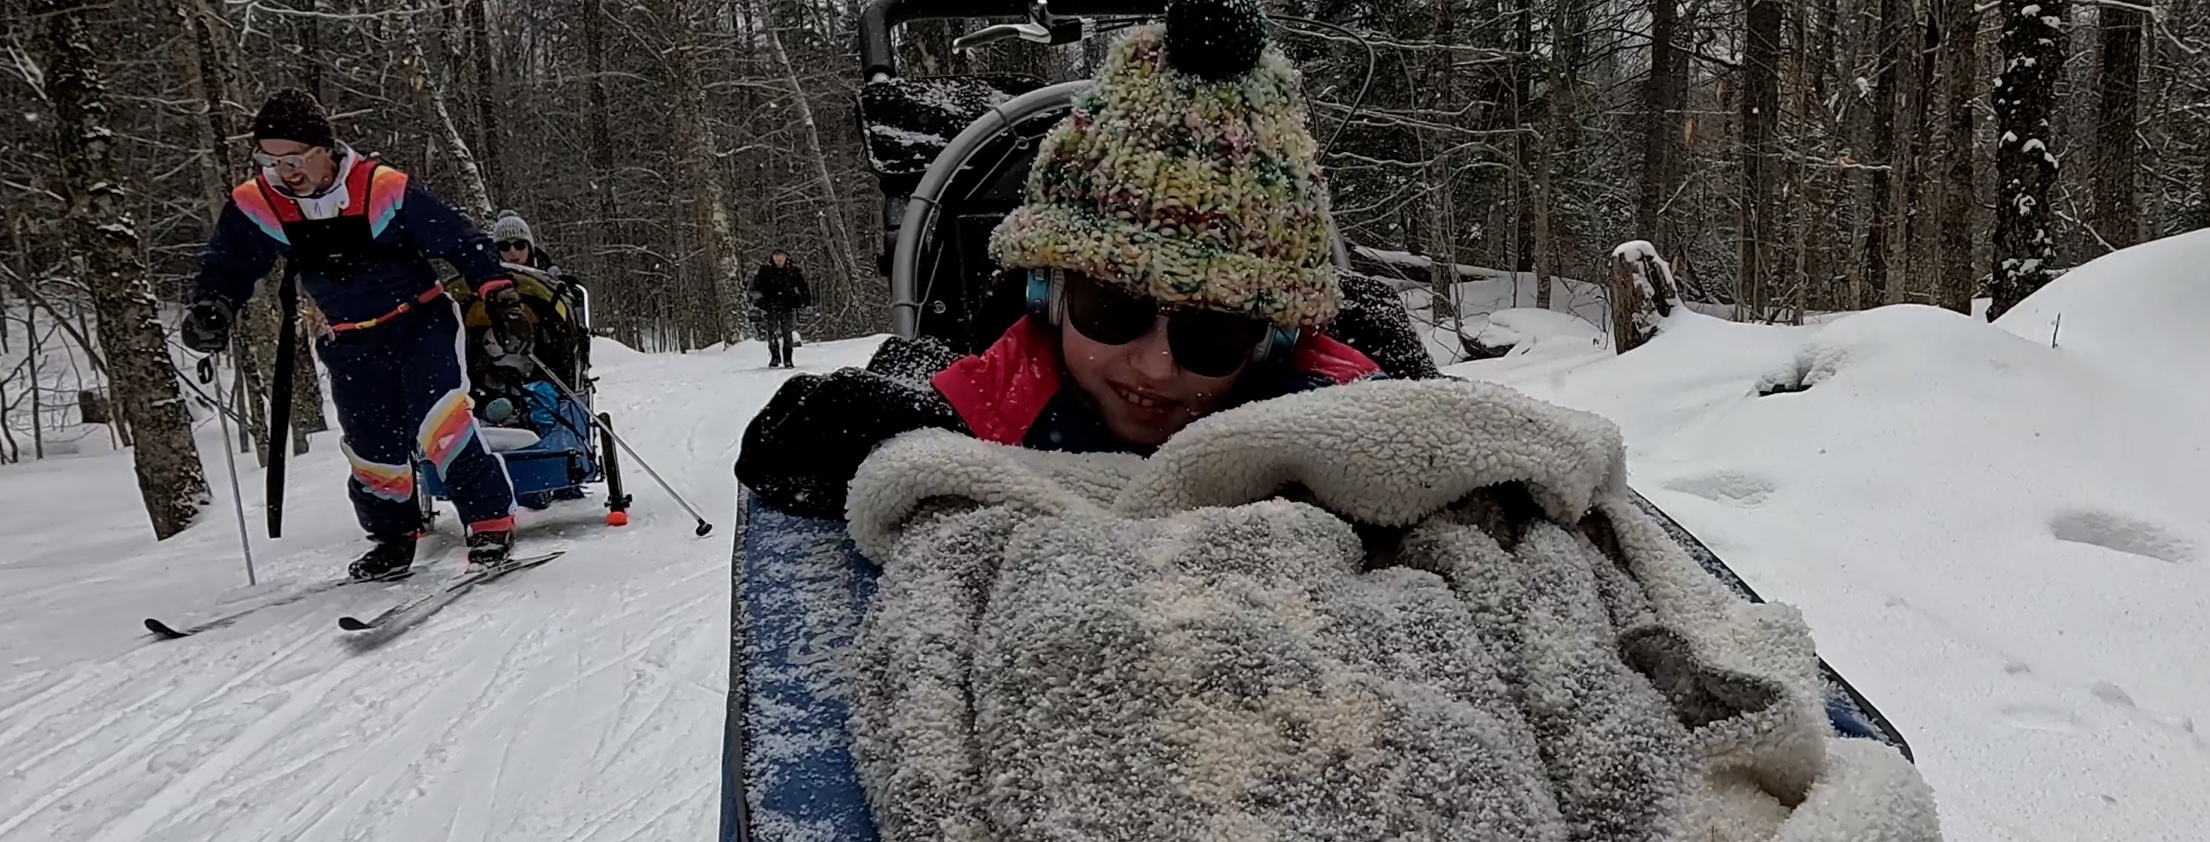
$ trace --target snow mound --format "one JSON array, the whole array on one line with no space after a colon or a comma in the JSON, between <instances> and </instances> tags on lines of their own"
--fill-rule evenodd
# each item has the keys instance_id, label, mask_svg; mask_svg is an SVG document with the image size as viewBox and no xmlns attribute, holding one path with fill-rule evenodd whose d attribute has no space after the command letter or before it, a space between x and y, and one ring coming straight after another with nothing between
<instances>
[{"instance_id":1,"label":"snow mound","mask_svg":"<svg viewBox=\"0 0 2210 842\"><path fill-rule=\"evenodd\" d=\"M1509 347L1513 353L1528 353L1546 344L1563 344L1577 351L1608 347L1608 338L1598 326L1574 314L1531 308L1513 308L1492 313L1478 331L1469 336L1486 347L1498 348Z\"/></svg>"},{"instance_id":2,"label":"snow mound","mask_svg":"<svg viewBox=\"0 0 2210 842\"><path fill-rule=\"evenodd\" d=\"M2210 269L2210 228L2132 247L2096 259L2068 272L1996 320L1999 327L2102 369L2111 376L2182 402L2197 416L2210 417L2210 390L2201 389L2210 355Z\"/></svg>"},{"instance_id":3,"label":"snow mound","mask_svg":"<svg viewBox=\"0 0 2210 842\"><path fill-rule=\"evenodd\" d=\"M2150 374L2200 371L2210 353L2171 311L2190 304L2176 263L2137 275L2133 290L2066 303L2064 337L2083 327L2080 345L2033 336L1932 307L1895 305L1808 327L1744 325L1678 312L1652 343L1626 356L1594 351L1574 358L1509 357L1454 367L1452 373L1508 382L1547 400L1606 414L1625 431L1635 485L1706 540L1764 595L1802 608L1824 656L1904 729L1941 801L1948 840L2184 839L2209 820L2210 746L2191 726L2210 712L2210 597L2200 562L2210 548L2210 449L2200 439L2201 415L2143 384Z\"/></svg>"}]
</instances>

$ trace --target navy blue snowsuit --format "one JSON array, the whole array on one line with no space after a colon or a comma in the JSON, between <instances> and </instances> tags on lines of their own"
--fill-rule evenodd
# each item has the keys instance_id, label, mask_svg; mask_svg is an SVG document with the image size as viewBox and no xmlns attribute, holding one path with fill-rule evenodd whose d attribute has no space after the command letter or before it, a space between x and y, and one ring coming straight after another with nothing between
<instances>
[{"instance_id":1,"label":"navy blue snowsuit","mask_svg":"<svg viewBox=\"0 0 2210 842\"><path fill-rule=\"evenodd\" d=\"M420 528L411 458L417 455L438 471L462 519L474 531L511 530L514 494L502 463L479 440L464 365L464 333L457 305L443 292L429 258L443 259L457 268L480 294L512 285L486 234L399 171L361 156L331 190L345 189L344 206L333 217L307 219L300 203L261 176L234 188L203 251L194 295L218 300L237 310L280 256L297 266L301 283L331 324L332 333L318 342L318 353L331 374L331 392L343 431L343 447L352 469L348 487L360 524L374 538L397 538Z\"/></svg>"}]
</instances>

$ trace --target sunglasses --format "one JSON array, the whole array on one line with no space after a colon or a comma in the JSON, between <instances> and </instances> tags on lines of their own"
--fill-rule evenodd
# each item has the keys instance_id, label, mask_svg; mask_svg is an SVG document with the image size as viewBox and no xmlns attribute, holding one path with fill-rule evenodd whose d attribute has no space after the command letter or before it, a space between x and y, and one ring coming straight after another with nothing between
<instances>
[{"instance_id":1,"label":"sunglasses","mask_svg":"<svg viewBox=\"0 0 2210 842\"><path fill-rule=\"evenodd\" d=\"M519 251L528 249L532 246L529 241L521 240L511 240L507 241L500 241L495 244L497 248L503 251Z\"/></svg>"},{"instance_id":2,"label":"sunglasses","mask_svg":"<svg viewBox=\"0 0 2210 842\"><path fill-rule=\"evenodd\" d=\"M1125 345L1147 335L1157 327L1157 315L1165 313L1168 345L1177 367L1203 377L1220 378L1234 373L1253 358L1261 343L1270 339L1271 325L1266 321L1247 316L1194 307L1172 307L1079 273L1067 272L1063 274L1063 313L1066 323L1091 340L1108 345Z\"/></svg>"},{"instance_id":3,"label":"sunglasses","mask_svg":"<svg viewBox=\"0 0 2210 842\"><path fill-rule=\"evenodd\" d=\"M281 168L285 170L298 171L305 167L309 153L300 153L280 156L272 155L262 152L256 151L251 153L252 160L259 166L265 169Z\"/></svg>"}]
</instances>

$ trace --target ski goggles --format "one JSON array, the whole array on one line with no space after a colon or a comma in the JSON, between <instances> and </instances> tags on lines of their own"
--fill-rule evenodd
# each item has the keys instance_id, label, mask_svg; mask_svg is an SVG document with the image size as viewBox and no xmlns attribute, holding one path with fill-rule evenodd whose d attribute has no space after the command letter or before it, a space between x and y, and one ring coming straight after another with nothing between
<instances>
[{"instance_id":1,"label":"ski goggles","mask_svg":"<svg viewBox=\"0 0 2210 842\"><path fill-rule=\"evenodd\" d=\"M1166 339L1176 365L1184 370L1205 377L1217 378L1231 375L1248 362L1261 357L1261 350L1271 337L1271 325L1267 321L1243 315L1196 307L1164 305L1154 298L1133 293L1117 286L1076 272L1061 272L1064 322L1092 341L1115 346L1129 344L1158 328L1158 315L1165 314Z\"/></svg>"},{"instance_id":2,"label":"ski goggles","mask_svg":"<svg viewBox=\"0 0 2210 842\"><path fill-rule=\"evenodd\" d=\"M296 172L304 168L308 157L308 153L301 153L278 156L254 150L251 155L253 161L263 169L282 169Z\"/></svg>"}]
</instances>

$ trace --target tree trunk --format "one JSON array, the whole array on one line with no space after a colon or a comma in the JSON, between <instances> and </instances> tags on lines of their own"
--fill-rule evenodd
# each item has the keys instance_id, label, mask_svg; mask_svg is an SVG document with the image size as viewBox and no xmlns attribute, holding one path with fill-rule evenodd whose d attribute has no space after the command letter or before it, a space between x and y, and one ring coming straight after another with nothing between
<instances>
[{"instance_id":1,"label":"tree trunk","mask_svg":"<svg viewBox=\"0 0 2210 842\"><path fill-rule=\"evenodd\" d=\"M87 25L88 0L36 0L33 13L45 22L44 32L34 42L57 118L56 157L60 159L72 246L81 257L99 315L98 336L107 359L111 393L135 440L134 464L142 498L157 538L166 539L187 527L207 503L208 494L186 409L177 385L144 264L139 237L128 210L116 158L115 137L107 128L106 96Z\"/></svg>"},{"instance_id":2,"label":"tree trunk","mask_svg":"<svg viewBox=\"0 0 2210 842\"><path fill-rule=\"evenodd\" d=\"M2101 239L2113 248L2124 248L2140 241L2140 222L2135 182L2141 154L2136 132L2141 58L2142 16L2138 10L2118 5L2100 5L2098 12L2100 16L2100 80L2093 178L2094 226Z\"/></svg>"},{"instance_id":3,"label":"tree trunk","mask_svg":"<svg viewBox=\"0 0 2210 842\"><path fill-rule=\"evenodd\" d=\"M799 117L808 160L812 162L823 207L819 212L825 213L834 237L828 251L834 268L842 280L872 277L872 273L861 273L853 257L852 241L847 231L844 205L837 191L822 144L811 104L802 86L777 29L772 22L766 29L767 40L781 67ZM823 279L816 287L825 287L830 279ZM826 290L816 288L817 297Z\"/></svg>"},{"instance_id":4,"label":"tree trunk","mask_svg":"<svg viewBox=\"0 0 2210 842\"><path fill-rule=\"evenodd\" d=\"M1974 234L1978 210L1974 161L1976 122L1972 102L1978 90L1977 51L1981 17L1974 8L1974 0L1944 0L1947 34L1945 40L1948 125L1943 149L1949 164L1943 192L1941 231L1941 261L1937 305L1969 315L1976 284L1974 265Z\"/></svg>"},{"instance_id":5,"label":"tree trunk","mask_svg":"<svg viewBox=\"0 0 2210 842\"><path fill-rule=\"evenodd\" d=\"M482 172L451 113L443 87L422 46L423 37L409 18L405 37L410 41L413 76L410 82L427 108L436 118L434 130L459 172L457 197L464 211L480 222L489 220L494 211Z\"/></svg>"},{"instance_id":6,"label":"tree trunk","mask_svg":"<svg viewBox=\"0 0 2210 842\"><path fill-rule=\"evenodd\" d=\"M2049 223L2054 211L2048 195L2058 175L2058 163L2050 149L2051 117L2057 106L2056 89L2063 70L2066 0L2002 0L2004 65L1991 98L1996 116L1998 197L1993 299L1987 318L1995 319L2054 278L2055 245Z\"/></svg>"},{"instance_id":7,"label":"tree trunk","mask_svg":"<svg viewBox=\"0 0 2210 842\"><path fill-rule=\"evenodd\" d=\"M511 205L511 186L506 182L499 119L500 99L492 62L492 41L489 35L486 19L485 0L471 0L465 7L472 51L475 81L474 98L477 108L482 139L479 144L488 194Z\"/></svg>"},{"instance_id":8,"label":"tree trunk","mask_svg":"<svg viewBox=\"0 0 2210 842\"><path fill-rule=\"evenodd\" d=\"M695 34L684 0L659 0L655 7L671 28L667 67L677 106L673 127L676 138L683 183L695 190L693 215L705 234L704 251L707 257L712 290L718 307L721 340L732 344L747 336L748 308L743 306L740 249L718 170L704 97L693 56Z\"/></svg>"},{"instance_id":9,"label":"tree trunk","mask_svg":"<svg viewBox=\"0 0 2210 842\"><path fill-rule=\"evenodd\" d=\"M1911 54L1910 68L1916 72L1917 83L1904 91L1910 123L1900 131L1899 177L1901 222L1889 265L1902 269L1890 272L1894 282L1885 303L1924 302L1934 297L1936 262L1930 253L1936 241L1929 228L1930 215L1924 212L1929 188L1934 187L1930 157L1932 150L1931 106L1935 97L1934 74L1942 33L1938 14L1929 8L1922 22L1920 48Z\"/></svg>"},{"instance_id":10,"label":"tree trunk","mask_svg":"<svg viewBox=\"0 0 2210 842\"><path fill-rule=\"evenodd\" d=\"M1879 15L1877 71L1871 106L1870 200L1865 232L1862 296L1855 306L1867 308L1885 303L1890 289L1889 231L1895 217L1895 194L1891 168L1896 165L1895 114L1905 29L1903 25L1905 13L1896 0L1880 0Z\"/></svg>"},{"instance_id":11,"label":"tree trunk","mask_svg":"<svg viewBox=\"0 0 2210 842\"><path fill-rule=\"evenodd\" d=\"M1545 116L1536 166L1534 243L1538 310L1552 307L1556 279L1563 274L1559 232L1559 206L1555 173L1570 125L1575 118L1574 39L1578 37L1570 2L1558 2L1549 28L1553 42L1549 63Z\"/></svg>"},{"instance_id":12,"label":"tree trunk","mask_svg":"<svg viewBox=\"0 0 2210 842\"><path fill-rule=\"evenodd\" d=\"M1649 0L1652 21L1650 71L1643 88L1643 177L1637 205L1636 235L1648 239L1662 251L1673 244L1662 209L1674 190L1678 180L1674 149L1680 132L1680 99L1685 83L1686 55L1674 43L1679 36L1678 0Z\"/></svg>"},{"instance_id":13,"label":"tree trunk","mask_svg":"<svg viewBox=\"0 0 2210 842\"><path fill-rule=\"evenodd\" d=\"M237 101L237 68L226 21L204 0L177 0L176 10L184 30L178 49L185 54L189 80L201 99L202 123L211 154L201 156L206 206L210 222L218 218L226 202L230 183L243 169L231 137L235 129L225 101ZM251 446L260 464L266 465L268 442L265 379L256 353L260 343L268 343L268 354L273 354L273 334L267 329L267 320L254 318L257 309L267 309L265 304L258 308L250 305L239 312L231 350L234 371L232 408L243 421L238 431L241 453Z\"/></svg>"},{"instance_id":14,"label":"tree trunk","mask_svg":"<svg viewBox=\"0 0 2210 842\"><path fill-rule=\"evenodd\" d=\"M622 259L609 260L607 255L625 248L627 243L614 192L615 167L609 123L609 107L606 80L606 52L602 0L585 0L583 7L583 31L587 76L588 103L585 112L585 146L590 168L589 186L598 214L598 225L588 226L596 258L593 264L604 287L601 293L611 293L597 299L607 312L593 316L600 322L634 328L634 320L613 315L629 311L619 304L630 281L627 271L616 271L630 262ZM632 342L638 335L629 333Z\"/></svg>"},{"instance_id":15,"label":"tree trunk","mask_svg":"<svg viewBox=\"0 0 2210 842\"><path fill-rule=\"evenodd\" d=\"M1783 15L1779 0L1750 0L1746 16L1746 46L1743 65L1744 83L1741 104L1744 197L1742 205L1740 256L1739 313L1747 320L1767 320L1767 298L1779 275L1780 264L1774 258L1780 208L1776 168L1780 30Z\"/></svg>"}]
</instances>

